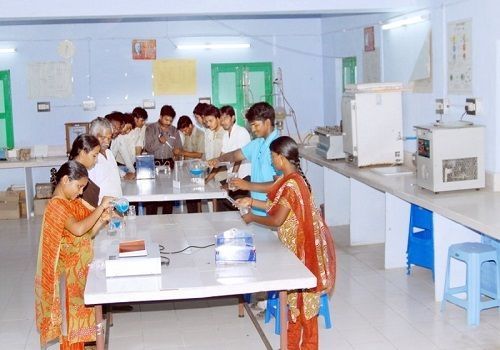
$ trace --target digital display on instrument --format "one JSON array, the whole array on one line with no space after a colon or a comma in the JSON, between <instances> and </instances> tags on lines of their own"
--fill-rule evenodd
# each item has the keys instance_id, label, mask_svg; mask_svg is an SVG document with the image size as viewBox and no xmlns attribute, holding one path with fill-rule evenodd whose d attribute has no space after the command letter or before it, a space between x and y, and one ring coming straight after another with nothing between
<instances>
[{"instance_id":1,"label":"digital display on instrument","mask_svg":"<svg viewBox=\"0 0 500 350\"><path fill-rule=\"evenodd\" d=\"M417 145L418 155L423 157L430 158L430 140L423 139L419 138L417 142Z\"/></svg>"}]
</instances>

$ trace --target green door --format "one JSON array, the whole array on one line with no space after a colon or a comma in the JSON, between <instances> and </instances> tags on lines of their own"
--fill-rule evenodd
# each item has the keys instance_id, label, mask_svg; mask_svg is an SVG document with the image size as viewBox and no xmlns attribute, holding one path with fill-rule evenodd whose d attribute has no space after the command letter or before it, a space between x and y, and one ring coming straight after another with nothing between
<instances>
[{"instance_id":1,"label":"green door","mask_svg":"<svg viewBox=\"0 0 500 350\"><path fill-rule=\"evenodd\" d=\"M14 137L13 133L12 112L11 93L10 86L10 71L0 71L0 148L5 147L10 149L14 147Z\"/></svg>"},{"instance_id":2,"label":"green door","mask_svg":"<svg viewBox=\"0 0 500 350\"><path fill-rule=\"evenodd\" d=\"M356 57L346 57L342 59L343 82L343 91L345 91L346 86L350 84L356 84L357 82L357 72Z\"/></svg>"},{"instance_id":3,"label":"green door","mask_svg":"<svg viewBox=\"0 0 500 350\"><path fill-rule=\"evenodd\" d=\"M237 63L211 64L212 86L212 98L213 104L219 107L226 105L231 105L235 110L238 125L245 126L244 114L251 105L257 102L265 101L271 104L273 103L272 82L272 62L261 62L259 63Z\"/></svg>"}]
</instances>

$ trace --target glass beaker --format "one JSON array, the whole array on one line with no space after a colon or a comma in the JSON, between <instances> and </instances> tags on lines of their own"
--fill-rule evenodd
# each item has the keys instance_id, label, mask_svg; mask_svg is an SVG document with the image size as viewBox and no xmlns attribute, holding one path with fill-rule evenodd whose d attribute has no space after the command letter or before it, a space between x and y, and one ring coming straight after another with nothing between
<instances>
[{"instance_id":1,"label":"glass beaker","mask_svg":"<svg viewBox=\"0 0 500 350\"><path fill-rule=\"evenodd\" d=\"M114 208L119 214L123 215L128 211L129 207L129 201L125 198L122 197L122 198L115 199L112 203L114 207Z\"/></svg>"}]
</instances>

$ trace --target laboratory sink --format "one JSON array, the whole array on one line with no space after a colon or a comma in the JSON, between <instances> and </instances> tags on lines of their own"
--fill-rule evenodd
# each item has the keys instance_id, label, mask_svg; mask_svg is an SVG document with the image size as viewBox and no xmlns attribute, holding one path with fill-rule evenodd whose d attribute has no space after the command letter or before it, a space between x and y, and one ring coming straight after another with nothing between
<instances>
[{"instance_id":1,"label":"laboratory sink","mask_svg":"<svg viewBox=\"0 0 500 350\"><path fill-rule=\"evenodd\" d=\"M384 167L379 167L371 168L370 170L375 173L379 175L387 176L404 175L411 175L415 173L415 171L408 167L402 166L386 166Z\"/></svg>"}]
</instances>

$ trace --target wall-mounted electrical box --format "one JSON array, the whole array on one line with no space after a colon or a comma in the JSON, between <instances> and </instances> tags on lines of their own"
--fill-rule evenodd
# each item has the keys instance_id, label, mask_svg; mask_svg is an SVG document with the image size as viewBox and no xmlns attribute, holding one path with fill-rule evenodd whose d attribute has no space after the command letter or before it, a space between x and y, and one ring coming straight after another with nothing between
<instances>
[{"instance_id":1,"label":"wall-mounted electrical box","mask_svg":"<svg viewBox=\"0 0 500 350\"><path fill-rule=\"evenodd\" d=\"M438 114L442 115L447 113L449 108L449 103L448 99L443 98L439 98L435 100L435 113Z\"/></svg>"},{"instance_id":2,"label":"wall-mounted electrical box","mask_svg":"<svg viewBox=\"0 0 500 350\"><path fill-rule=\"evenodd\" d=\"M155 109L155 100L149 99L144 99L143 102L143 108L146 109Z\"/></svg>"},{"instance_id":3,"label":"wall-mounted electrical box","mask_svg":"<svg viewBox=\"0 0 500 350\"><path fill-rule=\"evenodd\" d=\"M481 111L480 110L481 105L480 104L480 99L476 98L466 98L465 109L466 114L469 115L479 115Z\"/></svg>"},{"instance_id":4,"label":"wall-mounted electrical box","mask_svg":"<svg viewBox=\"0 0 500 350\"><path fill-rule=\"evenodd\" d=\"M37 102L37 112L49 112L50 110L50 102Z\"/></svg>"},{"instance_id":5,"label":"wall-mounted electrical box","mask_svg":"<svg viewBox=\"0 0 500 350\"><path fill-rule=\"evenodd\" d=\"M84 111L95 111L96 109L96 104L95 100L91 99L90 99L82 101L82 104Z\"/></svg>"}]
</instances>

